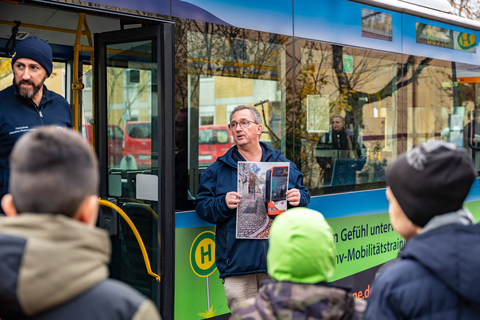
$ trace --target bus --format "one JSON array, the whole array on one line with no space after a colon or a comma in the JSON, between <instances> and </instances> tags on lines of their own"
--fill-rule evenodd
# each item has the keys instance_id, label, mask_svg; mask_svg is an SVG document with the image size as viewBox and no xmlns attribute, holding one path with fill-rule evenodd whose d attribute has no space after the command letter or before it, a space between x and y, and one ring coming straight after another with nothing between
<instances>
[{"instance_id":1,"label":"bus","mask_svg":"<svg viewBox=\"0 0 480 320\"><path fill-rule=\"evenodd\" d=\"M266 171L266 183L264 199L265 205L268 215L272 218L276 217L279 214L287 210L286 193L288 189L289 166L276 166L271 168Z\"/></svg>"},{"instance_id":2,"label":"bus","mask_svg":"<svg viewBox=\"0 0 480 320\"><path fill-rule=\"evenodd\" d=\"M475 115L480 106L480 22L454 16L447 0L400 1L396 0L279 0L273 1L207 0L89 0L10 0L0 2L0 89L10 86L13 79L10 56L14 44L34 35L47 41L53 49L54 65L52 75L44 82L48 88L64 96L72 106L75 130L81 131L87 123L92 129L91 144L98 156L101 178L99 197L123 211L140 233L146 254L142 250L130 225L116 209L102 204L98 225L110 232L112 248L110 276L133 286L155 302L163 319L227 319L229 314L222 282L216 269L214 252L215 226L198 218L193 205L201 173L208 164L202 156L200 138L202 127L228 125L233 108L245 104L255 107L262 116L261 142L279 150L299 168L311 196L310 208L321 212L333 229L337 252L337 268L330 282L351 287L357 298L368 298L372 281L379 267L397 256L404 240L390 228L385 190L385 170L399 155L428 140L444 140L465 148L480 169L480 148L474 140L477 128ZM342 168L355 159L350 178L341 183L327 183L326 170L319 165L317 145L331 129L330 117L340 115L353 149L344 157L338 156L334 163ZM108 131L114 127L128 136L128 125L136 122L149 126L150 141L143 146L142 157L123 152L120 162L113 156ZM465 204L480 219L480 184L476 181ZM394 250L366 255L361 250L382 245L394 245ZM146 270L146 257L152 269Z\"/></svg>"}]
</instances>

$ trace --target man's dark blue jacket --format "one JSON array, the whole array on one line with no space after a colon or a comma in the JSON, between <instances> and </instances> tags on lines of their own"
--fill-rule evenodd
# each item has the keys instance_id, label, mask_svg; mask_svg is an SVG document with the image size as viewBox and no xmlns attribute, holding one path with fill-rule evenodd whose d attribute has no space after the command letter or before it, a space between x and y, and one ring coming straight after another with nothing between
<instances>
[{"instance_id":1,"label":"man's dark blue jacket","mask_svg":"<svg viewBox=\"0 0 480 320\"><path fill-rule=\"evenodd\" d=\"M365 319L469 319L480 319L480 225L452 225L422 233L413 237L399 253L399 258L386 266L379 274L373 285L368 301Z\"/></svg>"},{"instance_id":2,"label":"man's dark blue jacket","mask_svg":"<svg viewBox=\"0 0 480 320\"><path fill-rule=\"evenodd\" d=\"M215 247L216 263L221 278L238 275L261 273L267 273L266 258L268 247L268 241L264 240L236 239L236 209L229 209L225 201L226 192L237 191L237 162L231 157L238 147L234 146L223 156L218 158L216 162L202 172L198 192L194 202L196 211L200 218L216 225ZM296 188L300 191L301 197L299 206L307 207L310 201L310 196L308 190L303 184L303 175L297 168L293 162L282 156L280 151L274 150L260 141L264 153L262 157L267 162L290 162L290 168L288 189Z\"/></svg>"},{"instance_id":3,"label":"man's dark blue jacket","mask_svg":"<svg viewBox=\"0 0 480 320\"><path fill-rule=\"evenodd\" d=\"M67 101L61 96L49 90L43 85L43 97L38 108L31 99L27 99L21 96L16 88L13 85L0 92L0 198L8 192L9 170L9 157L15 143L25 132L32 131L36 126L57 125L59 129L72 128L72 115L70 107ZM30 160L35 161L35 159Z\"/></svg>"}]
</instances>

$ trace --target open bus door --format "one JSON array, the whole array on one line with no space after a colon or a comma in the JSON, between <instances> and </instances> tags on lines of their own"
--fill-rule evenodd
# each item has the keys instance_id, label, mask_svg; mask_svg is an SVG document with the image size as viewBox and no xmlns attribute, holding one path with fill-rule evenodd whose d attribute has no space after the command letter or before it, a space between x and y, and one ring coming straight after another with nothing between
<instances>
[{"instance_id":1,"label":"open bus door","mask_svg":"<svg viewBox=\"0 0 480 320\"><path fill-rule=\"evenodd\" d=\"M160 282L146 273L144 260L134 235L124 219L114 219L102 208L99 223L101 227L111 230L112 238L112 250L111 277L122 281L131 285L156 302L164 319L173 319L174 275L174 196L173 192L174 170L174 160L173 49L173 23L163 23L155 26L95 34L95 78L95 146L100 162L101 181L100 196L114 203L126 213L133 222L143 239L153 272L160 275ZM119 163L109 162L108 136L107 131L109 127L117 126L124 130L127 123L132 121L141 121L147 125L142 130L143 143L142 150L148 152L125 154Z\"/></svg>"}]
</instances>

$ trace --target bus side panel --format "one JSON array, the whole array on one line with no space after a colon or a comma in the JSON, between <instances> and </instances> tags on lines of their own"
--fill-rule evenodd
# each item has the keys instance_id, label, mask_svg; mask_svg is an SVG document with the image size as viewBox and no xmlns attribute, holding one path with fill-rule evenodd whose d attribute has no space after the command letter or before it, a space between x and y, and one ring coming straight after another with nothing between
<instances>
[{"instance_id":1,"label":"bus side panel","mask_svg":"<svg viewBox=\"0 0 480 320\"><path fill-rule=\"evenodd\" d=\"M334 275L329 281L334 281L377 266L397 257L399 251L405 243L403 239L391 226L388 213L375 214L327 219L334 232L334 241L337 249L336 256L337 267Z\"/></svg>"},{"instance_id":2,"label":"bus side panel","mask_svg":"<svg viewBox=\"0 0 480 320\"><path fill-rule=\"evenodd\" d=\"M203 276L207 273L203 273L201 277L195 273L193 264L196 262L191 260L191 250L203 245L202 241L207 241L207 246L209 240L201 240L204 236L215 232L215 226L209 227L198 227L176 228L175 253L175 319L203 319L225 314L230 312L227 304L222 281L219 277L219 273L217 269L209 276ZM204 249L200 248L200 252L204 255L204 262L208 263L209 259L215 259L215 253L213 247L204 246ZM208 297L210 301L210 310L208 307ZM207 288L207 280L208 282L208 291ZM193 211L192 214L197 215Z\"/></svg>"},{"instance_id":3,"label":"bus side panel","mask_svg":"<svg viewBox=\"0 0 480 320\"><path fill-rule=\"evenodd\" d=\"M477 222L477 224L480 220L480 200L476 200L478 201L469 202L464 204L464 208L468 208L475 218Z\"/></svg>"},{"instance_id":4,"label":"bus side panel","mask_svg":"<svg viewBox=\"0 0 480 320\"><path fill-rule=\"evenodd\" d=\"M362 299L368 297L375 273L379 266L388 261L397 257L399 251L405 242L392 228L387 212L382 213L328 218L327 220L333 230L336 249L336 257L337 269L330 281L346 286L351 286L355 295ZM223 315L229 313L222 282L217 269L207 277L200 276L195 273L192 266L191 251L194 244L208 233L214 233L215 226L193 226L203 224L195 220L196 212L186 212L183 219L191 223L191 227L176 227L175 284L175 319L201 319ZM476 197L470 202L465 203L465 208L469 208L478 222L480 219L480 201ZM214 257L214 252L204 249L205 259ZM208 305L208 296L210 300L210 309Z\"/></svg>"}]
</instances>

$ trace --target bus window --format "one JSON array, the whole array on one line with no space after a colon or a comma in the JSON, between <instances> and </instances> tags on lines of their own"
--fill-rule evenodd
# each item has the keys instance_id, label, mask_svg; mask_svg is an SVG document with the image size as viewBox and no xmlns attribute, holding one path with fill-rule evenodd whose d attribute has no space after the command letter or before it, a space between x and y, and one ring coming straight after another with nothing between
<instances>
[{"instance_id":1,"label":"bus window","mask_svg":"<svg viewBox=\"0 0 480 320\"><path fill-rule=\"evenodd\" d=\"M266 171L266 179L265 206L270 217L274 218L277 215L283 212L287 209L286 193L288 189L288 166L276 166Z\"/></svg>"},{"instance_id":2,"label":"bus window","mask_svg":"<svg viewBox=\"0 0 480 320\"><path fill-rule=\"evenodd\" d=\"M302 137L301 144L297 145L299 165L305 176L305 184L309 189L311 195L356 191L385 186L385 171L389 163L402 152L401 136L396 133L399 127L397 80L397 71L400 65L400 55L389 53L372 51L299 39L298 46L302 48L301 64L302 70L295 81L302 94L300 98L304 118L303 126L296 126L296 133ZM344 69L342 64L334 62L345 59L344 64L353 63L352 69Z\"/></svg>"},{"instance_id":3,"label":"bus window","mask_svg":"<svg viewBox=\"0 0 480 320\"><path fill-rule=\"evenodd\" d=\"M184 19L177 19L178 31L175 44L177 53L176 60L185 61L177 71L176 79L185 79L185 81L177 81L175 85L177 114L184 108L188 108L188 155L186 172L177 171L177 176L183 178L188 186L188 197L193 200L197 191L201 171L217 159L233 146L233 140L227 126L229 123L232 110L239 105L246 104L256 108L262 116L263 129L260 140L275 149L285 151L287 144L285 125L287 100L287 67L286 62L288 58L287 47L290 37L282 35L250 30L240 33L231 33L228 28L219 27L200 21L192 23ZM183 134L183 130L177 130L177 136ZM178 159L179 164L184 163ZM183 155L179 152L179 157Z\"/></svg>"}]
</instances>

